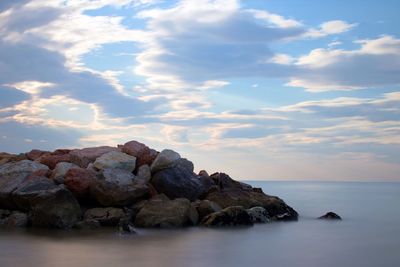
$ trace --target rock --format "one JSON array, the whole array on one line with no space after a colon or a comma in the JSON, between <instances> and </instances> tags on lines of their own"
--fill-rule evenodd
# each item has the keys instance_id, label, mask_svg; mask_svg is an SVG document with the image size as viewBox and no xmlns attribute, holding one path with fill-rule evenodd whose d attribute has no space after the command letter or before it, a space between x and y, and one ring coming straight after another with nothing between
<instances>
[{"instance_id":1,"label":"rock","mask_svg":"<svg viewBox=\"0 0 400 267\"><path fill-rule=\"evenodd\" d=\"M143 165L139 167L137 174L137 179L143 182L143 183L148 184L150 182L151 178L151 173L149 165Z\"/></svg>"},{"instance_id":2,"label":"rock","mask_svg":"<svg viewBox=\"0 0 400 267\"><path fill-rule=\"evenodd\" d=\"M7 218L6 225L8 227L13 227L11 228L18 227L26 227L28 224L28 215L25 213L15 211Z\"/></svg>"},{"instance_id":3,"label":"rock","mask_svg":"<svg viewBox=\"0 0 400 267\"><path fill-rule=\"evenodd\" d=\"M146 145L136 141L132 141L125 143L122 147L122 152L123 152L129 155L136 157L137 161L136 164L137 168L146 164L150 166L156 157L158 153L155 150L151 149L147 146Z\"/></svg>"},{"instance_id":4,"label":"rock","mask_svg":"<svg viewBox=\"0 0 400 267\"><path fill-rule=\"evenodd\" d=\"M212 213L221 211L222 209L217 203L207 200L201 200L198 205L196 205L197 210L199 215L200 220L201 219L208 215Z\"/></svg>"},{"instance_id":5,"label":"rock","mask_svg":"<svg viewBox=\"0 0 400 267\"><path fill-rule=\"evenodd\" d=\"M235 188L237 189L227 189L219 191L215 191L211 192L207 195L206 199L216 202L218 204L223 208L234 206L242 206L246 209L259 206L265 208L268 214L272 220L297 220L298 216L297 212L289 206L282 200L279 198L274 196L270 196L259 192L255 192L252 190L245 190Z\"/></svg>"},{"instance_id":6,"label":"rock","mask_svg":"<svg viewBox=\"0 0 400 267\"><path fill-rule=\"evenodd\" d=\"M242 206L233 206L224 209L218 212L212 213L203 218L201 224L205 226L229 226L250 225L254 225L251 217Z\"/></svg>"},{"instance_id":7,"label":"rock","mask_svg":"<svg viewBox=\"0 0 400 267\"><path fill-rule=\"evenodd\" d=\"M180 198L174 200L170 200L164 195L158 195L145 203L135 218L134 225L138 227L156 227L160 228L179 227L193 225L197 224L198 218L197 210L193 207L188 199Z\"/></svg>"},{"instance_id":8,"label":"rock","mask_svg":"<svg viewBox=\"0 0 400 267\"><path fill-rule=\"evenodd\" d=\"M93 230L98 228L101 227L100 222L96 220L92 219L86 219L88 220L84 220L77 222L74 226L74 228L84 230Z\"/></svg>"},{"instance_id":9,"label":"rock","mask_svg":"<svg viewBox=\"0 0 400 267\"><path fill-rule=\"evenodd\" d=\"M125 206L130 205L139 200L145 198L149 195L149 187L145 184L139 181L137 181L135 176L130 172L126 170L118 169L106 169L103 173L103 177L98 177L92 184L90 191L91 195L101 204L104 206Z\"/></svg>"},{"instance_id":10,"label":"rock","mask_svg":"<svg viewBox=\"0 0 400 267\"><path fill-rule=\"evenodd\" d=\"M151 183L159 193L163 193L172 199L177 198L186 198L193 201L203 194L204 188L202 183L198 176L188 169L186 164L183 165L177 164L174 166L169 168L163 169L155 173L151 179ZM157 158L155 162L156 164Z\"/></svg>"},{"instance_id":11,"label":"rock","mask_svg":"<svg viewBox=\"0 0 400 267\"><path fill-rule=\"evenodd\" d=\"M333 212L328 212L324 215L317 218L319 219L334 220L342 220L342 218L337 214Z\"/></svg>"},{"instance_id":12,"label":"rock","mask_svg":"<svg viewBox=\"0 0 400 267\"><path fill-rule=\"evenodd\" d=\"M206 172L208 171L202 170L201 170L198 175L201 177L210 177L208 173Z\"/></svg>"},{"instance_id":13,"label":"rock","mask_svg":"<svg viewBox=\"0 0 400 267\"><path fill-rule=\"evenodd\" d=\"M155 173L163 169L165 169L171 167L175 164L175 162L181 158L179 154L173 150L165 149L159 153L151 165L151 173Z\"/></svg>"},{"instance_id":14,"label":"rock","mask_svg":"<svg viewBox=\"0 0 400 267\"><path fill-rule=\"evenodd\" d=\"M97 179L96 174L95 172L85 169L81 168L77 167L79 168L73 168L69 169L65 175L64 179L64 183L67 188L77 197L84 197L88 195L89 193L90 187L93 182Z\"/></svg>"},{"instance_id":15,"label":"rock","mask_svg":"<svg viewBox=\"0 0 400 267\"><path fill-rule=\"evenodd\" d=\"M90 163L95 162L96 159L104 154L105 154L112 151L119 151L118 148L106 146L102 146L98 147L94 147L74 150L69 153L71 163L73 163L83 168L86 168L89 164Z\"/></svg>"},{"instance_id":16,"label":"rock","mask_svg":"<svg viewBox=\"0 0 400 267\"><path fill-rule=\"evenodd\" d=\"M265 223L270 221L268 214L265 208L261 207L254 207L246 210L247 212L250 216L253 223Z\"/></svg>"},{"instance_id":17,"label":"rock","mask_svg":"<svg viewBox=\"0 0 400 267\"><path fill-rule=\"evenodd\" d=\"M70 162L70 155L68 154L44 154L37 160L41 163L47 166L51 169L54 169L58 163L63 162Z\"/></svg>"},{"instance_id":18,"label":"rock","mask_svg":"<svg viewBox=\"0 0 400 267\"><path fill-rule=\"evenodd\" d=\"M243 183L237 181L233 179L228 175L224 173L215 173L210 176L210 177L214 182L221 190L224 189L242 189L247 190L252 188L250 185Z\"/></svg>"},{"instance_id":19,"label":"rock","mask_svg":"<svg viewBox=\"0 0 400 267\"><path fill-rule=\"evenodd\" d=\"M17 155L1 152L0 153L0 166L9 162L11 158L15 157Z\"/></svg>"},{"instance_id":20,"label":"rock","mask_svg":"<svg viewBox=\"0 0 400 267\"><path fill-rule=\"evenodd\" d=\"M131 234L135 234L136 232L134 225L133 225L129 219L130 218L125 217L123 218L121 218L118 225L119 231L119 232L124 234L126 233Z\"/></svg>"},{"instance_id":21,"label":"rock","mask_svg":"<svg viewBox=\"0 0 400 267\"><path fill-rule=\"evenodd\" d=\"M28 159L34 161L39 158L43 155L51 152L45 151L34 149L29 152L25 154L27 158Z\"/></svg>"},{"instance_id":22,"label":"rock","mask_svg":"<svg viewBox=\"0 0 400 267\"><path fill-rule=\"evenodd\" d=\"M116 151L112 151L107 153L106 153L101 156L97 158L93 165L98 169L100 170L111 169L123 169L128 171L132 173L136 166L136 158L127 154L120 152Z\"/></svg>"},{"instance_id":23,"label":"rock","mask_svg":"<svg viewBox=\"0 0 400 267\"><path fill-rule=\"evenodd\" d=\"M15 204L12 202L11 197L12 192L18 188L21 184L27 180L30 176L42 173L47 173L48 167L39 163L28 160L23 160L16 162L10 162L0 166L0 207L12 209L15 208Z\"/></svg>"},{"instance_id":24,"label":"rock","mask_svg":"<svg viewBox=\"0 0 400 267\"><path fill-rule=\"evenodd\" d=\"M119 223L120 219L124 217L125 215L124 211L123 210L119 208L108 207L106 208L97 208L89 209L85 212L84 217L84 221L91 220L95 220L99 222L101 226L117 226Z\"/></svg>"},{"instance_id":25,"label":"rock","mask_svg":"<svg viewBox=\"0 0 400 267\"><path fill-rule=\"evenodd\" d=\"M66 162L59 162L55 167L51 174L50 178L54 180L57 184L63 184L64 182L65 175L70 169L74 168L78 168L80 167L72 163Z\"/></svg>"},{"instance_id":26,"label":"rock","mask_svg":"<svg viewBox=\"0 0 400 267\"><path fill-rule=\"evenodd\" d=\"M71 192L62 186L57 186L56 188L46 191L39 195L39 197L34 200L32 210L32 222L33 226L46 227L60 228L61 229L70 228L76 224L81 215L81 210L79 204Z\"/></svg>"}]
</instances>

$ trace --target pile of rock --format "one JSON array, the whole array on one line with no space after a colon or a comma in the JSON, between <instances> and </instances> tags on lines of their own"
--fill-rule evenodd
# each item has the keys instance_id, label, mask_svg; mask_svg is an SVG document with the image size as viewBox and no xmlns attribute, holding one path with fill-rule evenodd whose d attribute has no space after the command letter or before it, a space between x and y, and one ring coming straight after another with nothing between
<instances>
[{"instance_id":1,"label":"pile of rock","mask_svg":"<svg viewBox=\"0 0 400 267\"><path fill-rule=\"evenodd\" d=\"M182 157L176 152L168 149L158 152L137 141L131 141L125 144L114 147L105 146L71 150L67 149L59 149L53 152L33 150L28 153L17 155L0 153L0 226L15 227L33 226L63 228L96 228L102 226L119 226L121 230L132 231L133 227L178 227L196 225L212 226L249 225L277 220L297 220L298 213L277 197L264 194L261 189L234 180L224 173L208 175L206 171L202 171L198 174L194 173L193 163Z\"/></svg>"}]
</instances>

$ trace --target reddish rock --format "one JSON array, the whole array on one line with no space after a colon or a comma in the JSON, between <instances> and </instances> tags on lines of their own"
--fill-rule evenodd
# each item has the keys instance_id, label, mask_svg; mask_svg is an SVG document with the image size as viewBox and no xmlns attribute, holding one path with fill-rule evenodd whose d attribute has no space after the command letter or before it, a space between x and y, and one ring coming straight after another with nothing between
<instances>
[{"instance_id":1,"label":"reddish rock","mask_svg":"<svg viewBox=\"0 0 400 267\"><path fill-rule=\"evenodd\" d=\"M47 153L51 153L47 151L45 151L34 149L29 152L25 154L28 159L34 161L41 157L43 155Z\"/></svg>"},{"instance_id":2,"label":"reddish rock","mask_svg":"<svg viewBox=\"0 0 400 267\"><path fill-rule=\"evenodd\" d=\"M96 159L106 153L113 151L119 151L118 148L106 146L102 146L98 147L93 147L81 149L77 149L70 152L70 162L75 164L83 168L85 168L90 164L88 163L93 163Z\"/></svg>"},{"instance_id":3,"label":"reddish rock","mask_svg":"<svg viewBox=\"0 0 400 267\"><path fill-rule=\"evenodd\" d=\"M89 189L91 185L96 178L96 173L90 170L79 168L70 168L65 175L64 182L65 186L73 193L78 197L82 197L88 194L89 193Z\"/></svg>"},{"instance_id":4,"label":"reddish rock","mask_svg":"<svg viewBox=\"0 0 400 267\"><path fill-rule=\"evenodd\" d=\"M63 155L68 154L73 150L69 149L58 149L56 150L50 154L54 155Z\"/></svg>"},{"instance_id":5,"label":"reddish rock","mask_svg":"<svg viewBox=\"0 0 400 267\"><path fill-rule=\"evenodd\" d=\"M38 161L43 164L48 166L50 169L54 169L59 162L70 162L70 155L68 154L56 154L50 153L52 154L46 154L39 158Z\"/></svg>"},{"instance_id":6,"label":"reddish rock","mask_svg":"<svg viewBox=\"0 0 400 267\"><path fill-rule=\"evenodd\" d=\"M128 154L137 158L136 166L137 168L141 166L146 164L150 166L152 162L153 162L157 155L157 151L153 149L151 149L147 146L146 145L136 141L132 141L125 143L122 148L122 152Z\"/></svg>"}]
</instances>

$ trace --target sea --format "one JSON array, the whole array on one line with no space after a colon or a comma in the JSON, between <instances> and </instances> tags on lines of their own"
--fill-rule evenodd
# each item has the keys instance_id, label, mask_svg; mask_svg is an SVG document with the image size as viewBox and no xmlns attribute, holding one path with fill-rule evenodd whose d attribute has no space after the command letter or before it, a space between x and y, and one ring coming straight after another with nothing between
<instances>
[{"instance_id":1,"label":"sea","mask_svg":"<svg viewBox=\"0 0 400 267\"><path fill-rule=\"evenodd\" d=\"M236 267L268 266L275 267L285 266L308 267L400 267L400 183L362 182L282 182L258 181L249 183L262 188L266 193L279 196L300 213L298 222L276 222L248 227L216 229L194 227L171 230L149 230L139 229L136 235L122 235L111 229L83 232L79 231L41 230L34 229L6 231L0 229L0 267L90 267L149 266L172 267ZM328 221L315 219L329 211L334 211L342 217L343 221Z\"/></svg>"}]
</instances>

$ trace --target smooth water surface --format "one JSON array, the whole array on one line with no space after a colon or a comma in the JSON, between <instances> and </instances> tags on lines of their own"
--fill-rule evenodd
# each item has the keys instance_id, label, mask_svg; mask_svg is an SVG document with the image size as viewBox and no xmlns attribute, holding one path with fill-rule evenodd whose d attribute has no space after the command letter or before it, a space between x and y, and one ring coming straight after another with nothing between
<instances>
[{"instance_id":1,"label":"smooth water surface","mask_svg":"<svg viewBox=\"0 0 400 267\"><path fill-rule=\"evenodd\" d=\"M143 266L184 267L199 266L278 266L332 267L337 266L362 267L386 267L400 266L400 183L336 183L314 182L251 182L255 186L262 187L266 193L279 196L298 211L301 216L299 222L287 222L264 224L251 227L228 229L190 228L179 230L140 230L138 235L120 235L111 230L89 232L69 231L40 231L36 230L0 231L0 267L38 266L43 267L69 267L92 266L96 267ZM344 221L323 221L314 219L331 209L343 217Z\"/></svg>"}]
</instances>

